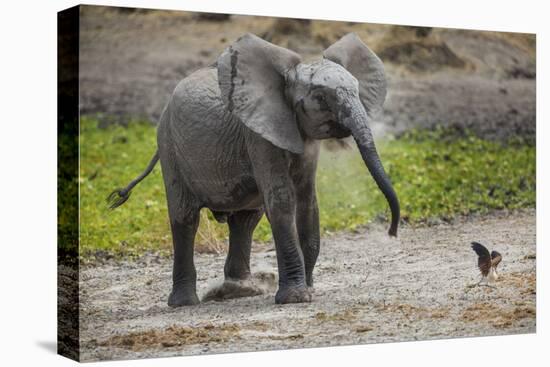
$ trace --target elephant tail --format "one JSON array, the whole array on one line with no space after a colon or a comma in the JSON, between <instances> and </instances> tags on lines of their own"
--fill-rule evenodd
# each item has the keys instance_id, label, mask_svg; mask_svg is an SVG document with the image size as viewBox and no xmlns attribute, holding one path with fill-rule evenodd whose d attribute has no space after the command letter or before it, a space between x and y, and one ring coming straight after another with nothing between
<instances>
[{"instance_id":1,"label":"elephant tail","mask_svg":"<svg viewBox=\"0 0 550 367\"><path fill-rule=\"evenodd\" d=\"M148 176L155 166L159 159L159 153L157 148L157 150L144 171L137 177L133 180L124 188L118 188L111 193L107 198L107 202L110 209L114 209L122 205L129 199L132 189L147 176Z\"/></svg>"}]
</instances>

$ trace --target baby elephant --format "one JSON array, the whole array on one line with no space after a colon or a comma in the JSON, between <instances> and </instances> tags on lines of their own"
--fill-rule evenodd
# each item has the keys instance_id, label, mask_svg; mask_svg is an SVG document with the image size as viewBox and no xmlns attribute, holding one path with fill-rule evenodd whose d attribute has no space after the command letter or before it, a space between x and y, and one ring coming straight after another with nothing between
<instances>
[{"instance_id":1,"label":"baby elephant","mask_svg":"<svg viewBox=\"0 0 550 367\"><path fill-rule=\"evenodd\" d=\"M229 46L211 66L196 71L181 81L174 91L161 116L157 133L158 149L145 171L125 188L116 190L110 195L111 208L116 208L127 200L133 187L149 174L160 158L167 199L174 248L173 271L173 287L167 303L173 307L200 303L196 291L196 272L193 259L195 238L201 208L208 208L219 222L227 222L230 230L229 249L224 271L226 281L238 284L250 278L250 251L253 231L264 212L270 222L276 249L279 278L275 303L310 302L314 268L320 248L319 216L315 186L315 177L321 139L353 136L367 168L388 201L392 216L389 234L396 237L399 219L399 201L380 161L369 125L373 115L382 107L386 93L386 81L382 61L354 34L348 34L324 51L322 59L308 63L302 62L299 55L287 49L276 46L251 34L246 34Z\"/></svg>"}]
</instances>

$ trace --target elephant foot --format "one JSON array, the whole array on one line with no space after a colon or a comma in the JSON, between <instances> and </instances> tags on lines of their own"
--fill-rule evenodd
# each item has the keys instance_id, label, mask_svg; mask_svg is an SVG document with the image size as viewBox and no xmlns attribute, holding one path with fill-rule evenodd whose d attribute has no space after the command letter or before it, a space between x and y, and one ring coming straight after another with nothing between
<instances>
[{"instance_id":1,"label":"elephant foot","mask_svg":"<svg viewBox=\"0 0 550 367\"><path fill-rule=\"evenodd\" d=\"M312 302L312 297L310 289L304 286L295 286L293 287L281 287L277 292L275 297L275 301L277 304L298 303Z\"/></svg>"},{"instance_id":2,"label":"elephant foot","mask_svg":"<svg viewBox=\"0 0 550 367\"><path fill-rule=\"evenodd\" d=\"M212 288L202 297L202 302L212 301L221 301L236 298L257 296L275 290L277 282L276 275L268 272L259 272L246 279L240 279L236 280L232 279L226 279L223 283Z\"/></svg>"},{"instance_id":3,"label":"elephant foot","mask_svg":"<svg viewBox=\"0 0 550 367\"><path fill-rule=\"evenodd\" d=\"M179 307L183 306L196 305L200 303L200 301L195 291L193 289L192 291L184 289L173 289L169 296L168 301L168 306L173 307Z\"/></svg>"}]
</instances>

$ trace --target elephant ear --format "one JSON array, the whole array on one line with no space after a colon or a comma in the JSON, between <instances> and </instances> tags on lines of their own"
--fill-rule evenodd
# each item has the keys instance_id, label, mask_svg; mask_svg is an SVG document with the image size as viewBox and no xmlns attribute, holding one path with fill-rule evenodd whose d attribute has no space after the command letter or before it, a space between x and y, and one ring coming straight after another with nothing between
<instances>
[{"instance_id":1,"label":"elephant ear","mask_svg":"<svg viewBox=\"0 0 550 367\"><path fill-rule=\"evenodd\" d=\"M386 94L386 79L383 64L376 54L367 47L355 33L349 33L336 42L324 51L323 56L327 59L339 64L351 73L359 81L359 92L360 98L369 116L373 116L380 111L384 102Z\"/></svg>"},{"instance_id":2,"label":"elephant ear","mask_svg":"<svg viewBox=\"0 0 550 367\"><path fill-rule=\"evenodd\" d=\"M218 81L223 101L230 112L243 122L246 126L266 139L276 146L294 153L302 154L304 150L304 144L297 125L294 112L285 97L285 75L289 69L300 63L300 57L292 51L274 45L252 34L245 34L225 50L217 61L218 73Z\"/></svg>"}]
</instances>

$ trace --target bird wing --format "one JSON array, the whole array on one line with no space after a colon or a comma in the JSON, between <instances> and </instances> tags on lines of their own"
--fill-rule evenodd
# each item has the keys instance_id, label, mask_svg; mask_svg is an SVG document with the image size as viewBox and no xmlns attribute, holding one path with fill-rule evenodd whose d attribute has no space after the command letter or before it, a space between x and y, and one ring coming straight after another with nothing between
<instances>
[{"instance_id":1,"label":"bird wing","mask_svg":"<svg viewBox=\"0 0 550 367\"><path fill-rule=\"evenodd\" d=\"M492 263L491 256L487 248L481 244L477 242L472 242L471 246L478 256L478 266L480 271L483 276L488 276Z\"/></svg>"},{"instance_id":2,"label":"bird wing","mask_svg":"<svg viewBox=\"0 0 550 367\"><path fill-rule=\"evenodd\" d=\"M492 251L491 254L491 261L492 265L496 270L496 268L501 261L502 260L502 256L499 252L495 251Z\"/></svg>"}]
</instances>

